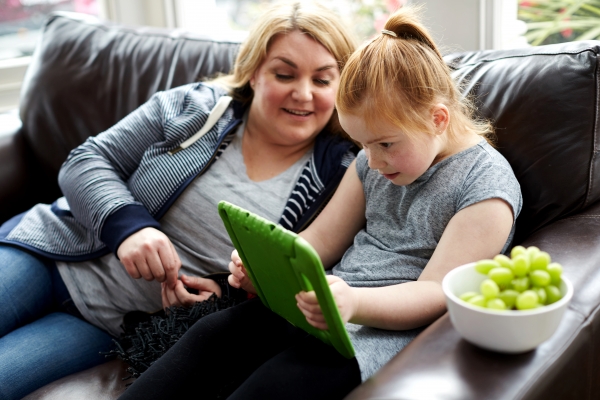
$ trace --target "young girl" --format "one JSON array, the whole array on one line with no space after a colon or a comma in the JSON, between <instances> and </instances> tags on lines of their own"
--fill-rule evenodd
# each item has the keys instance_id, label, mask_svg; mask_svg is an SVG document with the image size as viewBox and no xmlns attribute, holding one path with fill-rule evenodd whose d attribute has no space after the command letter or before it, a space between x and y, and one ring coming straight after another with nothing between
<instances>
[{"instance_id":1,"label":"young girl","mask_svg":"<svg viewBox=\"0 0 600 400\"><path fill-rule=\"evenodd\" d=\"M355 348L356 358L347 360L330 347L288 323L267 309L256 299L204 318L194 325L174 347L127 390L123 398L160 398L194 391L203 397L256 398L341 398L385 364L426 326L446 312L441 283L446 273L457 266L506 251L513 235L515 219L521 208L520 188L509 164L483 137L491 131L488 125L474 122L453 82L438 50L425 30L410 11L403 9L390 18L381 34L352 55L342 73L336 104L342 126L364 149L350 167L331 201L314 223L300 234L315 247L329 273L328 281ZM313 326L323 329L327 328L314 292L297 294L298 306ZM234 251L229 281L232 286L253 290L239 259Z\"/></svg>"}]
</instances>

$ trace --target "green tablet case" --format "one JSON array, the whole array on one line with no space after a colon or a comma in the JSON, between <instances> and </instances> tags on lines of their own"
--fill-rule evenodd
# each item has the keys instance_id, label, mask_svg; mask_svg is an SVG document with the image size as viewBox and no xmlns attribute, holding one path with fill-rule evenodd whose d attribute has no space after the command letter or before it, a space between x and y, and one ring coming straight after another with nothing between
<instances>
[{"instance_id":1,"label":"green tablet case","mask_svg":"<svg viewBox=\"0 0 600 400\"><path fill-rule=\"evenodd\" d=\"M293 324L336 348L346 358L354 357L354 350L327 282L322 264L318 255L311 245L298 235L259 216L225 201L221 201L218 206L219 213L230 237L246 268L248 275L264 305ZM298 308L295 296L299 291L315 291L329 329L321 330L314 327L307 322L305 317Z\"/></svg>"}]
</instances>

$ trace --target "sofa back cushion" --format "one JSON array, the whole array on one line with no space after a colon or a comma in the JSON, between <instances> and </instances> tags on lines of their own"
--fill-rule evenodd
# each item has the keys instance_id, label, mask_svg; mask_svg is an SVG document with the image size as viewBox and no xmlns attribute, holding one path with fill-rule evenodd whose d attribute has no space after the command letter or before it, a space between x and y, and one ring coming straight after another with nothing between
<instances>
[{"instance_id":1,"label":"sofa back cushion","mask_svg":"<svg viewBox=\"0 0 600 400\"><path fill-rule=\"evenodd\" d=\"M50 179L55 181L59 169L71 149L82 143L86 138L104 131L149 99L156 92L183 85L220 72L229 73L240 44L226 41L216 41L181 31L151 28L128 28L110 24L85 15L72 13L57 13L48 19L26 75L21 95L21 117L26 138L35 156Z\"/></svg>"},{"instance_id":2,"label":"sofa back cushion","mask_svg":"<svg viewBox=\"0 0 600 400\"><path fill-rule=\"evenodd\" d=\"M524 203L517 224L515 243L519 243L534 231L560 218L574 214L598 200L600 196L599 123L599 67L600 41L585 41L503 51L488 51L452 54L445 57L446 62L452 67L454 76L463 88L463 92L472 95L480 116L492 120L496 129L497 148L509 161L521 185Z\"/></svg>"}]
</instances>

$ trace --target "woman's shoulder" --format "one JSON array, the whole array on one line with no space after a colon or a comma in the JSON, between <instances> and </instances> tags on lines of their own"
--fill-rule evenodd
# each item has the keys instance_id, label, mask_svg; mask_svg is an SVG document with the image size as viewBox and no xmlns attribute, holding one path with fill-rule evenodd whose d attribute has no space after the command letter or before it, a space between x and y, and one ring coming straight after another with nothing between
<instances>
[{"instance_id":1,"label":"woman's shoulder","mask_svg":"<svg viewBox=\"0 0 600 400\"><path fill-rule=\"evenodd\" d=\"M212 108L219 98L229 95L228 91L224 88L214 84L202 82L195 82L157 92L157 93L153 96L164 102L171 103L181 103L188 106L206 105Z\"/></svg>"}]
</instances>

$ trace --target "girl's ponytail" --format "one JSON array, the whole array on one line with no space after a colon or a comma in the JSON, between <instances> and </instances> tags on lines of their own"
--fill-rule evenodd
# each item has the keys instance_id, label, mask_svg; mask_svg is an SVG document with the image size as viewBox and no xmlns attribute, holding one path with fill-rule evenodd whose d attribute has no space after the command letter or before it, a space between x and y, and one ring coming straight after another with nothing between
<instances>
[{"instance_id":1,"label":"girl's ponytail","mask_svg":"<svg viewBox=\"0 0 600 400\"><path fill-rule=\"evenodd\" d=\"M395 33L397 38L404 40L415 40L429 47L443 62L443 58L438 48L425 27L420 23L417 14L419 9L415 8L405 8L401 12L397 12L391 16L385 23L384 30L390 31Z\"/></svg>"},{"instance_id":2,"label":"girl's ponytail","mask_svg":"<svg viewBox=\"0 0 600 400\"><path fill-rule=\"evenodd\" d=\"M451 116L447 131L451 139L462 133L471 131L489 139L493 131L490 122L475 120L471 103L459 93L439 50L426 28L420 23L415 9L403 7L392 15L386 23L382 33L353 53L341 74L340 83L336 98L336 107L339 112L362 116L369 127L376 130L381 122L390 123L408 135L426 132L433 133L435 129L431 117L431 109L435 104L442 103L450 110Z\"/></svg>"}]
</instances>

